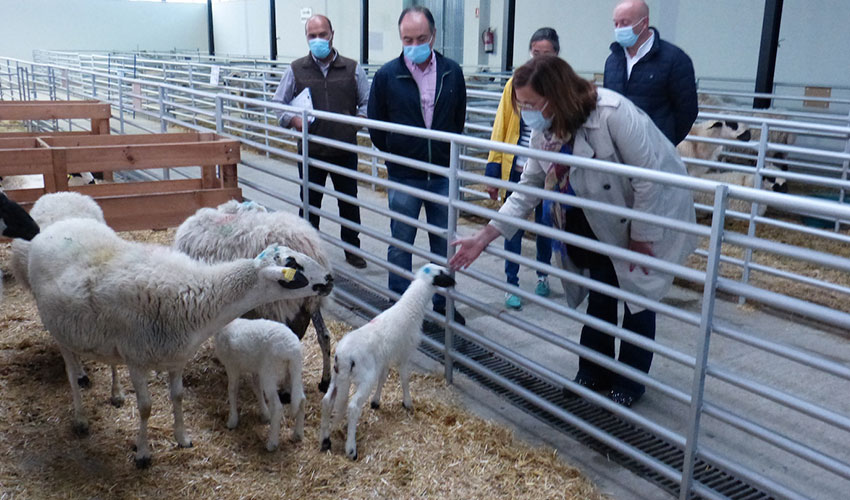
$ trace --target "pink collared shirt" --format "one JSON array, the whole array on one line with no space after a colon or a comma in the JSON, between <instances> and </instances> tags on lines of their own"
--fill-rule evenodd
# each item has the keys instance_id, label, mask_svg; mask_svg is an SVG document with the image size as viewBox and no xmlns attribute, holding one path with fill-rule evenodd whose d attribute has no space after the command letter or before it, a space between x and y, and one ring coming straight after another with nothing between
<instances>
[{"instance_id":1,"label":"pink collared shirt","mask_svg":"<svg viewBox=\"0 0 850 500\"><path fill-rule=\"evenodd\" d=\"M423 71L405 56L404 61L419 89L421 109L426 128L431 128L436 99L436 79L437 75L436 66L436 58L432 49L429 65Z\"/></svg>"}]
</instances>

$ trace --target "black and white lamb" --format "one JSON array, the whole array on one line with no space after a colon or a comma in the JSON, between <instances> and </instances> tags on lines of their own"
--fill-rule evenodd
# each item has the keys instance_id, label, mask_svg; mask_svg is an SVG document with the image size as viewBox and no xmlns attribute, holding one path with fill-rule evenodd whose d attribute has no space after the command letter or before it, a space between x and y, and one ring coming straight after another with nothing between
<instances>
[{"instance_id":1,"label":"black and white lamb","mask_svg":"<svg viewBox=\"0 0 850 500\"><path fill-rule=\"evenodd\" d=\"M252 374L253 388L257 397L263 419L271 424L265 449L272 451L278 448L282 408L278 393L278 386L283 380L291 397L291 416L295 421L292 436L293 441L300 441L304 434L305 402L302 375L302 350L300 341L287 325L274 321L261 319L235 319L215 335L215 351L217 356L227 371L229 412L227 427L233 430L239 423L237 399L241 374Z\"/></svg>"},{"instance_id":2,"label":"black and white lamb","mask_svg":"<svg viewBox=\"0 0 850 500\"><path fill-rule=\"evenodd\" d=\"M262 206L252 202L240 203L233 200L214 208L202 208L180 225L175 236L175 248L197 259L210 263L223 262L255 255L271 243L278 243L308 255L321 265L330 269L330 264L318 232L305 220L286 212L269 212ZM319 389L326 392L330 379L330 339L321 312L322 297L307 297L309 298L280 300L262 305L247 314L245 318L262 318L284 323L302 340L312 318L323 357L323 369Z\"/></svg>"},{"instance_id":3,"label":"black and white lamb","mask_svg":"<svg viewBox=\"0 0 850 500\"><path fill-rule=\"evenodd\" d=\"M330 293L333 280L327 269L305 255L277 245L270 246L253 259L242 259L215 265L205 264L167 247L124 241L108 227L87 219L68 219L51 225L33 239L29 257L30 280L42 322L57 342L65 360L74 406L73 427L79 434L87 434L89 425L84 412L74 370L81 356L112 364L126 364L137 396L140 418L135 460L136 466L143 469L151 464L146 425L151 412L151 401L146 378L151 370L167 371L174 416L174 436L180 447L192 446L183 423L182 401L183 397L182 375L185 365L204 341L237 317L265 302Z\"/></svg>"},{"instance_id":4,"label":"black and white lamb","mask_svg":"<svg viewBox=\"0 0 850 500\"><path fill-rule=\"evenodd\" d=\"M408 385L410 372L409 359L419 345L422 321L435 287L451 287L456 283L443 267L428 263L418 271L415 279L396 303L365 325L345 335L337 344L334 359L334 371L329 389L323 398L320 431L321 447L323 451L330 449L330 429L337 427L347 406L348 427L345 451L349 458L356 459L356 427L364 404L374 387L375 391L371 403L372 408L379 408L382 388L387 378L389 367L398 367L403 394L403 407L413 409ZM349 403L349 392L352 383L357 387ZM333 413L333 422L329 424Z\"/></svg>"}]
</instances>

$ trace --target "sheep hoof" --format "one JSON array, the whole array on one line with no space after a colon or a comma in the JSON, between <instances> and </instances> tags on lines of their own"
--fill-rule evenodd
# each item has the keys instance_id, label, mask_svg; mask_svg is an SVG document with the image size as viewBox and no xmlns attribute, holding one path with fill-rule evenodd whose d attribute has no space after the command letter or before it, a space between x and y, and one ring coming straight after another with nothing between
<instances>
[{"instance_id":1,"label":"sheep hoof","mask_svg":"<svg viewBox=\"0 0 850 500\"><path fill-rule=\"evenodd\" d=\"M267 451L269 452L273 452L277 450L278 446L278 444L276 443L267 443L266 448Z\"/></svg>"},{"instance_id":2,"label":"sheep hoof","mask_svg":"<svg viewBox=\"0 0 850 500\"><path fill-rule=\"evenodd\" d=\"M72 428L74 434L78 437L84 437L89 435L89 426L87 422L74 422Z\"/></svg>"},{"instance_id":3,"label":"sheep hoof","mask_svg":"<svg viewBox=\"0 0 850 500\"><path fill-rule=\"evenodd\" d=\"M137 469L146 469L150 467L152 462L151 458L149 455L148 457L136 458L135 461L135 465Z\"/></svg>"},{"instance_id":4,"label":"sheep hoof","mask_svg":"<svg viewBox=\"0 0 850 500\"><path fill-rule=\"evenodd\" d=\"M331 449L331 442L329 438L324 438L321 443L321 446L320 451L327 451Z\"/></svg>"},{"instance_id":5,"label":"sheep hoof","mask_svg":"<svg viewBox=\"0 0 850 500\"><path fill-rule=\"evenodd\" d=\"M347 451L346 453L349 459L356 461L358 457L358 455L356 449L352 449L354 450Z\"/></svg>"},{"instance_id":6,"label":"sheep hoof","mask_svg":"<svg viewBox=\"0 0 850 500\"><path fill-rule=\"evenodd\" d=\"M404 409L411 412L413 411L413 407L412 403L404 403L403 401L402 405Z\"/></svg>"},{"instance_id":7,"label":"sheep hoof","mask_svg":"<svg viewBox=\"0 0 850 500\"><path fill-rule=\"evenodd\" d=\"M189 443L183 444L182 444L178 442L178 447L183 448L192 448L193 446L193 444L191 440L187 442Z\"/></svg>"},{"instance_id":8,"label":"sheep hoof","mask_svg":"<svg viewBox=\"0 0 850 500\"><path fill-rule=\"evenodd\" d=\"M372 401L370 404L371 408L374 409L379 409L380 407L380 403L376 401Z\"/></svg>"},{"instance_id":9,"label":"sheep hoof","mask_svg":"<svg viewBox=\"0 0 850 500\"><path fill-rule=\"evenodd\" d=\"M326 393L328 389L330 382L329 380L322 379L318 385L319 390L323 393Z\"/></svg>"},{"instance_id":10,"label":"sheep hoof","mask_svg":"<svg viewBox=\"0 0 850 500\"><path fill-rule=\"evenodd\" d=\"M290 404L291 400L291 396L290 393L285 391L279 390L278 392L278 396L281 403L281 404L285 405L286 404Z\"/></svg>"},{"instance_id":11,"label":"sheep hoof","mask_svg":"<svg viewBox=\"0 0 850 500\"><path fill-rule=\"evenodd\" d=\"M238 418L232 418L234 419L229 419L226 424L227 428L231 430L235 429L237 427L238 423Z\"/></svg>"},{"instance_id":12,"label":"sheep hoof","mask_svg":"<svg viewBox=\"0 0 850 500\"><path fill-rule=\"evenodd\" d=\"M115 396L110 398L110 404L115 407L120 409L123 405L124 401L124 397L119 396Z\"/></svg>"},{"instance_id":13,"label":"sheep hoof","mask_svg":"<svg viewBox=\"0 0 850 500\"><path fill-rule=\"evenodd\" d=\"M91 382L88 376L87 375L83 375L77 379L77 383L79 387L87 389L91 387Z\"/></svg>"}]
</instances>

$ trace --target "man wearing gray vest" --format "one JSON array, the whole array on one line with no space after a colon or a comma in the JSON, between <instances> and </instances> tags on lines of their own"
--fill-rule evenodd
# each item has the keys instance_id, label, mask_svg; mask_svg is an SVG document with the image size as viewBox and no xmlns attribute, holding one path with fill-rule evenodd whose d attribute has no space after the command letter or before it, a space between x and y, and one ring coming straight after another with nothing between
<instances>
[{"instance_id":1,"label":"man wearing gray vest","mask_svg":"<svg viewBox=\"0 0 850 500\"><path fill-rule=\"evenodd\" d=\"M310 51L308 55L292 62L284 74L272 101L288 105L308 87L314 109L354 116L366 117L369 92L369 84L364 70L356 61L341 56L332 46L334 32L330 20L322 15L314 15L306 21L305 32ZM310 141L308 145L309 158L334 164L352 170L357 170L358 158L356 153L335 148ZM324 186L329 173L335 190L339 193L357 198L357 180L348 176L328 171L311 163L307 169L309 182ZM318 119L308 124L309 134L356 144L357 127L332 121ZM357 205L338 199L339 216L356 224L360 224L360 213ZM280 126L293 128L300 131L304 125L299 114L282 111L279 115ZM340 237L347 244L360 248L359 231L342 226ZM364 268L368 265L362 257L345 251L346 262L357 268ZM312 207L321 208L323 193L310 189L309 202ZM319 229L319 216L311 213L309 218L314 228ZM299 162L299 174L303 179L303 168Z\"/></svg>"}]
</instances>

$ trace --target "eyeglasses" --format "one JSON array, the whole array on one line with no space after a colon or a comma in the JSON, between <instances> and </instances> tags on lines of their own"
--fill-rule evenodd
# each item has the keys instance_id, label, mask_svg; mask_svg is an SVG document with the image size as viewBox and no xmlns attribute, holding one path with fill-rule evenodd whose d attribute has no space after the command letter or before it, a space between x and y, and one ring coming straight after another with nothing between
<instances>
[{"instance_id":1,"label":"eyeglasses","mask_svg":"<svg viewBox=\"0 0 850 500\"><path fill-rule=\"evenodd\" d=\"M525 110L526 111L541 111L545 110L548 105L548 99L542 106L538 108L538 105L527 103L523 103L517 102L517 106L521 111Z\"/></svg>"}]
</instances>

